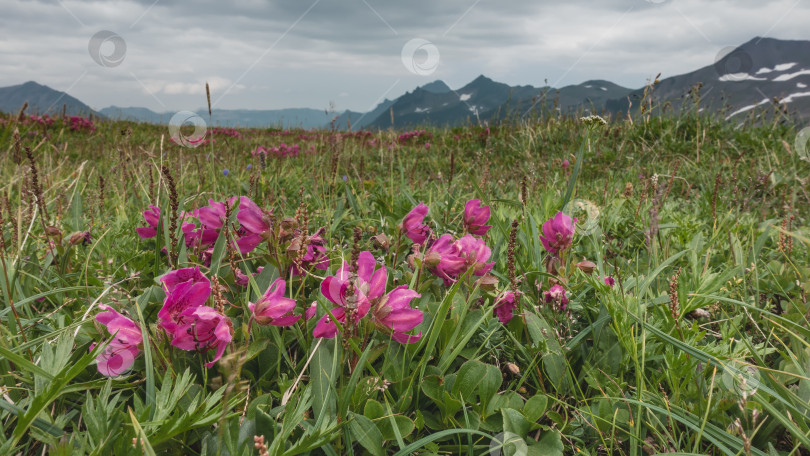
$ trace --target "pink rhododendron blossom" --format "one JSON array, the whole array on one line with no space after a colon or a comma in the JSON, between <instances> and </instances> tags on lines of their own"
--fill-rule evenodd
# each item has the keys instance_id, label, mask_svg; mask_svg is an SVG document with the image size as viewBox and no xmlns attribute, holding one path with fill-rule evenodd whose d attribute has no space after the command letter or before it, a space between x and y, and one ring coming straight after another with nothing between
<instances>
[{"instance_id":1,"label":"pink rhododendron blossom","mask_svg":"<svg viewBox=\"0 0 810 456\"><path fill-rule=\"evenodd\" d=\"M242 255L248 253L254 249L262 242L271 238L273 231L272 211L267 211L262 209L254 202L247 197L242 196L240 200L239 210L237 218L246 234L236 241Z\"/></svg>"},{"instance_id":2,"label":"pink rhododendron blossom","mask_svg":"<svg viewBox=\"0 0 810 456\"><path fill-rule=\"evenodd\" d=\"M577 220L559 211L554 217L546 221L542 227L543 234L539 236L545 249L550 253L555 254L566 249L571 246L574 230L574 226Z\"/></svg>"},{"instance_id":3,"label":"pink rhododendron blossom","mask_svg":"<svg viewBox=\"0 0 810 456\"><path fill-rule=\"evenodd\" d=\"M208 306L201 306L194 308L186 308L181 314L179 320L181 322L174 332L171 344L176 347L186 351L196 350L203 353L214 348L216 356L209 362L204 365L209 368L220 359L233 336L232 323L230 319L218 311Z\"/></svg>"},{"instance_id":4,"label":"pink rhododendron blossom","mask_svg":"<svg viewBox=\"0 0 810 456\"><path fill-rule=\"evenodd\" d=\"M443 279L445 285L448 286L454 282L456 277L462 273L466 268L466 263L458 246L451 235L445 234L435 241L428 249L424 258L425 266L435 275Z\"/></svg>"},{"instance_id":5,"label":"pink rhododendron blossom","mask_svg":"<svg viewBox=\"0 0 810 456\"><path fill-rule=\"evenodd\" d=\"M420 203L408 213L403 220L401 226L402 233L406 236L413 242L417 244L423 244L430 232L430 228L422 222L430 209L424 203Z\"/></svg>"},{"instance_id":6,"label":"pink rhododendron blossom","mask_svg":"<svg viewBox=\"0 0 810 456\"><path fill-rule=\"evenodd\" d=\"M136 228L136 233L143 239L155 238L157 234L157 229L159 222L161 213L160 208L150 204L147 210L143 211L143 216L148 226L146 227L140 227Z\"/></svg>"},{"instance_id":7,"label":"pink rhododendron blossom","mask_svg":"<svg viewBox=\"0 0 810 456\"><path fill-rule=\"evenodd\" d=\"M304 270L308 269L312 267L322 270L327 270L329 265L329 259L327 255L327 250L325 246L325 241L322 236L325 231L324 226L312 235L306 238L306 253L291 266L293 275L305 275ZM301 236L300 230L296 230L297 235Z\"/></svg>"},{"instance_id":8,"label":"pink rhododendron blossom","mask_svg":"<svg viewBox=\"0 0 810 456\"><path fill-rule=\"evenodd\" d=\"M263 271L263 267L259 266L254 274L248 275L244 273L238 268L234 269L235 283L243 287L247 287L249 283L250 277L255 277Z\"/></svg>"},{"instance_id":9,"label":"pink rhododendron blossom","mask_svg":"<svg viewBox=\"0 0 810 456\"><path fill-rule=\"evenodd\" d=\"M201 207L194 211L194 215L200 222L200 227L197 231L196 236L201 246L206 247L214 244L225 221L226 213L226 209L225 202L214 201L213 199L209 199L209 205ZM228 201L229 207L234 208L237 197L231 197Z\"/></svg>"},{"instance_id":10,"label":"pink rhododendron blossom","mask_svg":"<svg viewBox=\"0 0 810 456\"><path fill-rule=\"evenodd\" d=\"M342 324L346 324L347 310L353 312L357 321L364 317L373 309L372 319L376 325L390 333L392 338L401 343L410 343L418 340L422 334L410 335L404 333L416 327L422 320L422 312L416 309L411 309L409 304L412 299L421 295L405 286L401 286L386 294L385 289L387 278L386 267L378 267L371 252L363 251L358 256L356 268L346 263L338 270L335 276L328 277L321 283L321 292L331 302L337 306L330 310L335 319ZM327 313L317 323L312 335L322 338L333 338L337 332L337 326ZM311 307L313 316L315 307Z\"/></svg>"},{"instance_id":11,"label":"pink rhododendron blossom","mask_svg":"<svg viewBox=\"0 0 810 456\"><path fill-rule=\"evenodd\" d=\"M104 349L97 357L97 368L102 375L109 377L117 377L130 369L139 353L143 340L140 328L135 322L125 317L109 306L103 304L98 307L103 311L96 315L95 320L105 326L112 338ZM91 350L96 346L92 344Z\"/></svg>"},{"instance_id":12,"label":"pink rhododendron blossom","mask_svg":"<svg viewBox=\"0 0 810 456\"><path fill-rule=\"evenodd\" d=\"M159 326L174 337L179 326L183 326L182 316L187 310L196 308L204 305L211 293L211 284L208 278L201 273L197 267L176 270L166 274L161 278L166 296L163 307L158 313Z\"/></svg>"},{"instance_id":13,"label":"pink rhododendron blossom","mask_svg":"<svg viewBox=\"0 0 810 456\"><path fill-rule=\"evenodd\" d=\"M311 319L316 315L317 307L317 302L313 301L310 305L305 311L305 318L307 321Z\"/></svg>"},{"instance_id":14,"label":"pink rhododendron blossom","mask_svg":"<svg viewBox=\"0 0 810 456\"><path fill-rule=\"evenodd\" d=\"M410 301L421 296L416 291L409 289L407 285L401 285L379 299L373 305L372 318L376 325L391 333L391 337L396 341L402 343L415 343L421 338L421 332L415 335L406 334L406 332L412 330L422 322L424 314L420 310L411 308Z\"/></svg>"},{"instance_id":15,"label":"pink rhododendron blossom","mask_svg":"<svg viewBox=\"0 0 810 456\"><path fill-rule=\"evenodd\" d=\"M515 293L512 291L506 291L497 297L494 304L493 313L499 320L502 324L506 324L510 322L514 315L514 311L517 306Z\"/></svg>"},{"instance_id":16,"label":"pink rhododendron blossom","mask_svg":"<svg viewBox=\"0 0 810 456\"><path fill-rule=\"evenodd\" d=\"M494 262L489 263L485 262L491 257L491 250L486 244L484 240L468 234L456 241L455 243L460 253L461 258L465 261L466 269L472 269L475 276L482 276L493 270Z\"/></svg>"},{"instance_id":17,"label":"pink rhododendron blossom","mask_svg":"<svg viewBox=\"0 0 810 456\"><path fill-rule=\"evenodd\" d=\"M478 199L468 200L465 206L464 213L463 223L468 232L475 235L484 236L492 226L486 224L490 217L491 212L489 206L481 206L481 201Z\"/></svg>"},{"instance_id":18,"label":"pink rhododendron blossom","mask_svg":"<svg viewBox=\"0 0 810 456\"><path fill-rule=\"evenodd\" d=\"M562 311L565 310L569 301L566 295L566 292L563 286L557 284L552 286L549 290L544 292L544 298L546 303L552 303L555 307Z\"/></svg>"},{"instance_id":19,"label":"pink rhododendron blossom","mask_svg":"<svg viewBox=\"0 0 810 456\"><path fill-rule=\"evenodd\" d=\"M371 305L370 299L379 298L384 292L387 277L385 267L375 270L376 262L372 254L367 251L362 251L358 257L356 271L347 262L336 272L335 276L326 277L321 284L321 292L328 300L339 307L331 310L336 319L342 323L346 322L344 309L349 309L354 311L358 320L362 318L369 312ZM319 321L313 334L317 337L331 338L337 333L337 327L327 313ZM349 294L350 287L354 293Z\"/></svg>"},{"instance_id":20,"label":"pink rhododendron blossom","mask_svg":"<svg viewBox=\"0 0 810 456\"><path fill-rule=\"evenodd\" d=\"M291 326L300 319L300 315L291 315L296 306L296 301L292 299L284 297L286 283L283 279L277 278L268 288L262 297L258 299L256 303L249 303L248 307L253 314L253 317L258 324L264 326L270 325L277 326Z\"/></svg>"}]
</instances>

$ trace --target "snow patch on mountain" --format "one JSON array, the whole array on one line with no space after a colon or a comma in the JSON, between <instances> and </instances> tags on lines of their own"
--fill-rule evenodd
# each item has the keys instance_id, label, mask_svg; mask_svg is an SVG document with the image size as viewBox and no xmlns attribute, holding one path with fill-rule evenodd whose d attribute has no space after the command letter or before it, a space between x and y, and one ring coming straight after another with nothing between
<instances>
[{"instance_id":1,"label":"snow patch on mountain","mask_svg":"<svg viewBox=\"0 0 810 456\"><path fill-rule=\"evenodd\" d=\"M471 98L472 94L461 94L459 97L460 101L464 102L465 101L469 100Z\"/></svg>"},{"instance_id":2,"label":"snow patch on mountain","mask_svg":"<svg viewBox=\"0 0 810 456\"><path fill-rule=\"evenodd\" d=\"M805 97L810 96L810 92L798 92L789 95L780 101L784 103L788 103L793 102L795 98Z\"/></svg>"},{"instance_id":3,"label":"snow patch on mountain","mask_svg":"<svg viewBox=\"0 0 810 456\"><path fill-rule=\"evenodd\" d=\"M736 115L750 110L760 105L770 102L770 98L764 98L763 100L758 103L751 105L746 106L735 111L726 117L726 121L727 120Z\"/></svg>"},{"instance_id":4,"label":"snow patch on mountain","mask_svg":"<svg viewBox=\"0 0 810 456\"><path fill-rule=\"evenodd\" d=\"M773 79L774 82L778 82L787 81L801 75L810 74L810 69L804 69L797 72L786 74L781 75Z\"/></svg>"},{"instance_id":5,"label":"snow patch on mountain","mask_svg":"<svg viewBox=\"0 0 810 456\"><path fill-rule=\"evenodd\" d=\"M768 80L765 78L758 78L752 75L745 73L734 73L730 74L726 74L720 77L719 80L721 82L739 82L745 80L750 80L761 81Z\"/></svg>"}]
</instances>

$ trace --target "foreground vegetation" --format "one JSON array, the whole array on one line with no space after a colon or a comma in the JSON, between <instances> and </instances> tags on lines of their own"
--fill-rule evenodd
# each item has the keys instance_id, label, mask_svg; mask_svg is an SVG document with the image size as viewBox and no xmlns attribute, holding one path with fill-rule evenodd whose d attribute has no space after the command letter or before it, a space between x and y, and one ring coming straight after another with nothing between
<instances>
[{"instance_id":1,"label":"foreground vegetation","mask_svg":"<svg viewBox=\"0 0 810 456\"><path fill-rule=\"evenodd\" d=\"M810 449L810 329L806 291L809 285L806 181L810 168L793 149L797 129L784 123L738 128L711 119L691 117L601 123L562 118L407 133L216 129L195 149L170 142L165 127L18 116L0 120L2 245L0 368L0 454L230 455L355 454L714 454L799 455Z\"/></svg>"}]
</instances>

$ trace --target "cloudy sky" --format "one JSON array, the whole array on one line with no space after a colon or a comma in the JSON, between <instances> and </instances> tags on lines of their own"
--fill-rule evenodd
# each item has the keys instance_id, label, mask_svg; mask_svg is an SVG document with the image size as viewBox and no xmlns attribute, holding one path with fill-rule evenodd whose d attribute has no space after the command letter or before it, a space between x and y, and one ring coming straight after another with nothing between
<instances>
[{"instance_id":1,"label":"cloudy sky","mask_svg":"<svg viewBox=\"0 0 810 456\"><path fill-rule=\"evenodd\" d=\"M530 0L297 0L182 1L178 0L94 1L70 0L26 1L0 0L0 87L33 80L67 92L96 109L108 106L143 106L160 112L204 107L206 80L210 83L216 108L269 109L299 107L369 110L385 97L393 98L438 78L457 89L481 74L510 85L561 86L602 78L634 89L659 72L666 76L687 72L713 63L719 52L758 36L809 40L810 0L570 0L553 2Z\"/></svg>"}]
</instances>

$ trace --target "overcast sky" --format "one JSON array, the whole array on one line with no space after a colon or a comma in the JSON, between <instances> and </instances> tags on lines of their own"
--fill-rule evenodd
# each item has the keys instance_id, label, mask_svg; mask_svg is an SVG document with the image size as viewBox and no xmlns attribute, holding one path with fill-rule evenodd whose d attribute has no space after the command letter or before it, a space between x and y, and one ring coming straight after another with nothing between
<instances>
[{"instance_id":1,"label":"overcast sky","mask_svg":"<svg viewBox=\"0 0 810 456\"><path fill-rule=\"evenodd\" d=\"M456 90L481 74L510 85L561 86L603 78L635 89L658 72L671 76L712 64L720 51L758 36L809 40L810 0L569 0L552 2L525 0L237 0L235 5L223 0L197 1L161 0L95 2L75 0L27 1L0 0L0 87L32 80L66 92L97 109L112 105L146 107L160 112L204 107L206 80L211 84L213 101L218 108L268 109L301 107L369 110L385 97L392 98L439 78Z\"/></svg>"}]
</instances>

